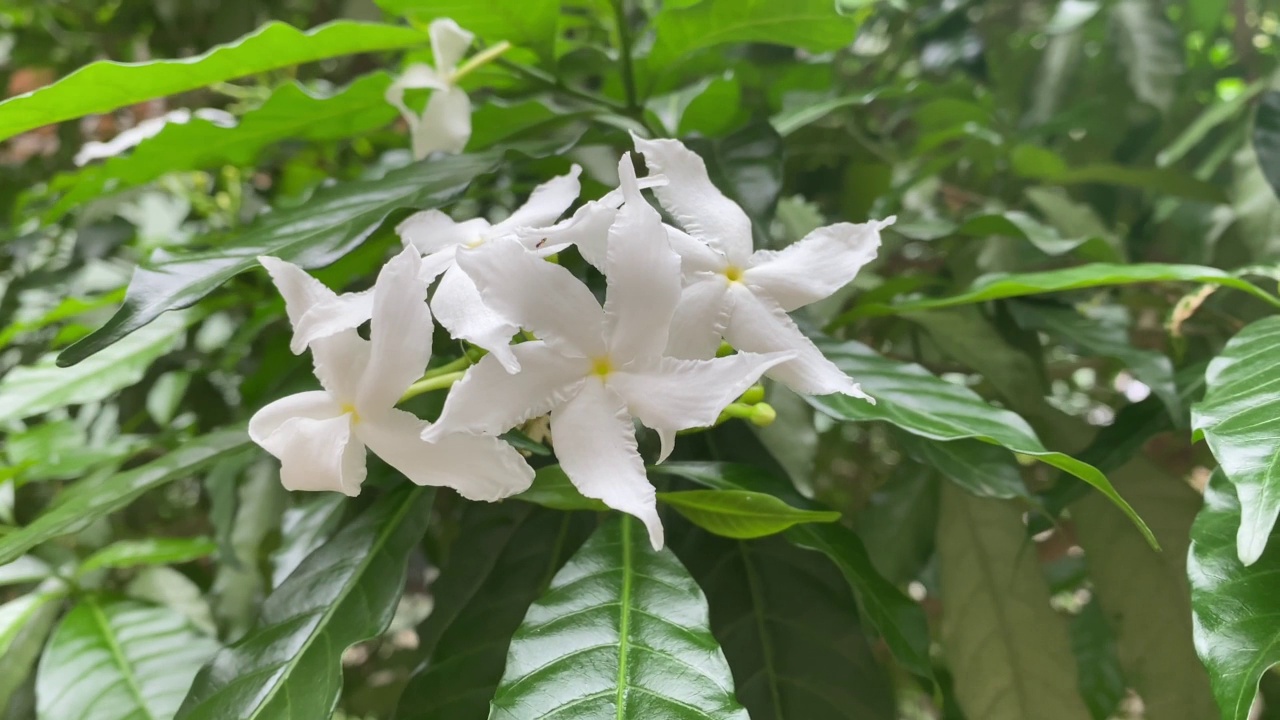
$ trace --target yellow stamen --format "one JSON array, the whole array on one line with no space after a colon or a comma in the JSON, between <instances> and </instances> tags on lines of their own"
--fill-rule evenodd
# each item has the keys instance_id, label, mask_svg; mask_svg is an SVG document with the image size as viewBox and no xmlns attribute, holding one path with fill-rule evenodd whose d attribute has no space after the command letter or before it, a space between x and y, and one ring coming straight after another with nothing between
<instances>
[{"instance_id":1,"label":"yellow stamen","mask_svg":"<svg viewBox=\"0 0 1280 720\"><path fill-rule=\"evenodd\" d=\"M349 414L351 417L351 423L360 423L360 416L354 405L350 403L344 403L340 405L340 410L345 414Z\"/></svg>"},{"instance_id":2,"label":"yellow stamen","mask_svg":"<svg viewBox=\"0 0 1280 720\"><path fill-rule=\"evenodd\" d=\"M612 370L612 366L609 357L601 357L593 360L592 363L592 373L602 378L610 374Z\"/></svg>"},{"instance_id":3,"label":"yellow stamen","mask_svg":"<svg viewBox=\"0 0 1280 720\"><path fill-rule=\"evenodd\" d=\"M743 275L743 270L735 266L730 266L724 269L723 273L729 282L740 282Z\"/></svg>"}]
</instances>

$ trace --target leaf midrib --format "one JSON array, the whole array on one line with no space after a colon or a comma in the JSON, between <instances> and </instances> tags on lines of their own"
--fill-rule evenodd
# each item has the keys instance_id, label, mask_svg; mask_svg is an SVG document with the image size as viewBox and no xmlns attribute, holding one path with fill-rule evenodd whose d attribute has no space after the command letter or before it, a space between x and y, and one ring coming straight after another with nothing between
<instances>
[{"instance_id":1,"label":"leaf midrib","mask_svg":"<svg viewBox=\"0 0 1280 720\"><path fill-rule=\"evenodd\" d=\"M126 685L130 693L135 699L139 708L149 720L156 720L145 700L143 695L132 674L133 666L124 655L123 650L118 643L106 617L101 608L95 600L87 600L86 604L94 621L98 625L112 658L120 669Z\"/></svg>"},{"instance_id":2,"label":"leaf midrib","mask_svg":"<svg viewBox=\"0 0 1280 720\"><path fill-rule=\"evenodd\" d=\"M623 580L620 598L620 613L618 654L619 658L616 682L615 714L616 720L625 720L627 677L627 663L629 647L629 634L633 574L631 531L631 520L624 516L621 521L622 557Z\"/></svg>"}]
</instances>

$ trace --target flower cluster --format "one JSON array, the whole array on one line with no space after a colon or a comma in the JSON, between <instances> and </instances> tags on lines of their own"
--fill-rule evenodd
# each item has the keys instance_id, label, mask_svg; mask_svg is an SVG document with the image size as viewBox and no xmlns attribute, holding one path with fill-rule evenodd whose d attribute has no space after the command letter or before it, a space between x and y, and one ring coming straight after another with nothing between
<instances>
[{"instance_id":1,"label":"flower cluster","mask_svg":"<svg viewBox=\"0 0 1280 720\"><path fill-rule=\"evenodd\" d=\"M582 494L644 521L654 547L663 545L663 530L635 436L634 420L655 431L661 441L660 463L671 452L677 431L713 425L722 410L764 375L805 394L841 393L865 398L858 385L825 358L786 313L839 290L876 254L885 222L826 225L781 251L752 250L751 223L741 208L713 187L701 158L677 141L634 139L651 174L638 179L629 153L620 158L618 189L559 220L579 196L579 168L536 187L524 205L498 224L476 219L457 222L435 209L412 215L398 227L405 249L386 264L370 291L336 295L294 265L267 256L261 259L286 301L295 353L310 348L322 390L281 398L258 412L250 423L251 438L282 461L282 480L289 489L336 490L355 495L363 479L365 446L418 484L452 487L469 499L492 501L526 490L534 475L520 455L496 436L548 414L550 437L562 469ZM422 374L430 359L433 316L454 336L488 352L451 388L438 421L428 424L394 406ZM607 281L603 306L576 275L545 258L573 246ZM648 187L679 227L668 225L641 192ZM723 340L737 351L718 357ZM368 341L356 330L369 321Z\"/></svg>"}]
</instances>

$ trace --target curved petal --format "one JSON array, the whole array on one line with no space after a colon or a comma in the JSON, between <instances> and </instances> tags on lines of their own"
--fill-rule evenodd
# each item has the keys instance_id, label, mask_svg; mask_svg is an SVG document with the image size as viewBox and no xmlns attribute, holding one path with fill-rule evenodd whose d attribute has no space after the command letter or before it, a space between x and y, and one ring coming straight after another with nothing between
<instances>
[{"instance_id":1,"label":"curved petal","mask_svg":"<svg viewBox=\"0 0 1280 720\"><path fill-rule=\"evenodd\" d=\"M454 220L445 213L434 209L414 213L396 226L396 231L404 243L413 245L422 255L429 255L452 247L482 241L488 234L490 225L484 218L476 218L459 222Z\"/></svg>"},{"instance_id":2,"label":"curved petal","mask_svg":"<svg viewBox=\"0 0 1280 720\"><path fill-rule=\"evenodd\" d=\"M428 282L420 277L421 255L412 247L405 247L399 254L386 263L380 271L373 289L369 360L360 382L357 406L363 415L393 407L407 388L421 376L431 357L433 322L426 300Z\"/></svg>"},{"instance_id":3,"label":"curved petal","mask_svg":"<svg viewBox=\"0 0 1280 720\"><path fill-rule=\"evenodd\" d=\"M320 419L296 417L283 423L259 444L281 461L281 482L286 489L296 491L338 491L350 496L358 495L366 474L364 445L351 434L351 416L346 414L336 417Z\"/></svg>"},{"instance_id":4,"label":"curved petal","mask_svg":"<svg viewBox=\"0 0 1280 720\"><path fill-rule=\"evenodd\" d=\"M310 309L324 301L336 299L337 294L298 266L275 257L267 256L259 256L258 261L267 271L285 302L286 313L292 326L296 328L303 317Z\"/></svg>"},{"instance_id":5,"label":"curved petal","mask_svg":"<svg viewBox=\"0 0 1280 720\"><path fill-rule=\"evenodd\" d=\"M699 273L692 282L683 289L671 324L665 355L677 358L701 360L714 357L718 349L728 323L732 307L731 298L728 294L729 282L719 274Z\"/></svg>"},{"instance_id":6,"label":"curved petal","mask_svg":"<svg viewBox=\"0 0 1280 720\"><path fill-rule=\"evenodd\" d=\"M437 68L443 74L451 74L474 40L474 34L461 28L454 20L447 18L440 18L433 21L429 26L430 43L432 48L433 58Z\"/></svg>"},{"instance_id":7,"label":"curved petal","mask_svg":"<svg viewBox=\"0 0 1280 720\"><path fill-rule=\"evenodd\" d=\"M296 325L290 348L295 354L299 354L317 339L328 337L346 330L355 329L372 317L374 292L370 289L360 292L343 294L317 304L305 313Z\"/></svg>"},{"instance_id":8,"label":"curved petal","mask_svg":"<svg viewBox=\"0 0 1280 720\"><path fill-rule=\"evenodd\" d=\"M637 358L657 358L665 351L673 315L681 294L680 259L670 247L659 215L640 194L629 154L624 154L619 164L620 184L626 199L609 231L606 254L607 298L604 308L609 336L609 353L617 363L625 363Z\"/></svg>"},{"instance_id":9,"label":"curved petal","mask_svg":"<svg viewBox=\"0 0 1280 720\"><path fill-rule=\"evenodd\" d=\"M547 228L532 228L517 232L517 237L527 246L540 253L558 252L571 244L576 246L580 254L590 265L603 272L605 265L608 232L618 213L618 209L594 200L583 205L568 219Z\"/></svg>"},{"instance_id":10,"label":"curved petal","mask_svg":"<svg viewBox=\"0 0 1280 720\"><path fill-rule=\"evenodd\" d=\"M483 357L449 392L439 419L422 433L426 440L435 441L450 433L458 432L498 435L532 418L545 414L573 395L590 369L587 361L565 357L538 340L511 347L522 369L518 374L508 374L491 354Z\"/></svg>"},{"instance_id":11,"label":"curved petal","mask_svg":"<svg viewBox=\"0 0 1280 720\"><path fill-rule=\"evenodd\" d=\"M733 265L744 266L752 251L752 232L750 220L740 207L718 190L710 180L703 160L678 141L669 139L646 140L633 136L636 149L642 153L651 172L664 174L668 182L653 189L660 203L680 224L691 235L724 253Z\"/></svg>"},{"instance_id":12,"label":"curved petal","mask_svg":"<svg viewBox=\"0 0 1280 720\"><path fill-rule=\"evenodd\" d=\"M721 274L729 267L728 259L719 251L694 238L682 231L669 225L664 225L670 246L681 257L681 268L684 275L687 279L697 273L706 272Z\"/></svg>"},{"instance_id":13,"label":"curved petal","mask_svg":"<svg viewBox=\"0 0 1280 720\"><path fill-rule=\"evenodd\" d=\"M455 339L465 340L488 351L510 373L518 372L521 366L511 350L510 342L519 328L506 320L486 305L472 280L460 269L455 266L445 271L431 301L431 306L437 319Z\"/></svg>"},{"instance_id":14,"label":"curved petal","mask_svg":"<svg viewBox=\"0 0 1280 720\"><path fill-rule=\"evenodd\" d=\"M672 358L662 358L649 367L611 372L606 381L607 385L624 399L631 414L647 426L658 431L663 439L663 446L659 463L671 452L670 442L676 431L714 425L721 411L750 387L769 369L793 357L794 353L741 353L708 360L684 360Z\"/></svg>"},{"instance_id":15,"label":"curved petal","mask_svg":"<svg viewBox=\"0 0 1280 720\"><path fill-rule=\"evenodd\" d=\"M875 258L881 241L880 230L894 221L890 220L858 224L840 223L818 228L795 243L779 251L761 250L752 255L750 267L743 272L742 281L755 291L776 301L783 310L789 312L829 296L850 282L865 265Z\"/></svg>"},{"instance_id":16,"label":"curved petal","mask_svg":"<svg viewBox=\"0 0 1280 720\"><path fill-rule=\"evenodd\" d=\"M420 269L420 278L429 284L455 265L456 246L451 246L423 257Z\"/></svg>"},{"instance_id":17,"label":"curved petal","mask_svg":"<svg viewBox=\"0 0 1280 720\"><path fill-rule=\"evenodd\" d=\"M455 86L451 86L446 89L434 91L429 99L421 117L410 123L414 158L420 160L437 151L455 154L462 152L471 136L471 103L465 91Z\"/></svg>"},{"instance_id":18,"label":"curved petal","mask_svg":"<svg viewBox=\"0 0 1280 720\"><path fill-rule=\"evenodd\" d=\"M496 501L527 489L533 480L533 471L514 448L497 438L471 435L448 435L433 443L423 440L421 436L427 424L412 414L402 410L392 409L387 413L361 419L354 427L356 434L374 453L417 485L452 487L469 500Z\"/></svg>"},{"instance_id":19,"label":"curved petal","mask_svg":"<svg viewBox=\"0 0 1280 720\"><path fill-rule=\"evenodd\" d=\"M664 532L656 507L656 493L646 475L643 461L638 452L633 423L621 397L597 380L589 379L573 399L552 412L550 425L555 453L568 477L584 496L601 500L610 507L637 517L646 525L653 548L661 549L664 543Z\"/></svg>"},{"instance_id":20,"label":"curved petal","mask_svg":"<svg viewBox=\"0 0 1280 720\"><path fill-rule=\"evenodd\" d=\"M739 350L761 353L784 351L794 351L797 357L770 369L766 374L800 394L817 395L839 393L871 400L849 377L824 356L809 338L805 336L787 314L771 300L756 296L739 282L731 286L733 307L724 339Z\"/></svg>"},{"instance_id":21,"label":"curved petal","mask_svg":"<svg viewBox=\"0 0 1280 720\"><path fill-rule=\"evenodd\" d=\"M263 445L267 438L289 420L300 417L318 420L334 418L345 414L339 404L325 391L308 391L281 398L259 409L251 418L248 425L248 433L251 440L257 444Z\"/></svg>"},{"instance_id":22,"label":"curved petal","mask_svg":"<svg viewBox=\"0 0 1280 720\"><path fill-rule=\"evenodd\" d=\"M434 68L420 63L415 63L407 67L387 89L384 96L387 102L398 110L403 119L412 131L421 121L420 115L406 105L404 101L405 90L410 89L422 89L443 90L449 87L448 81L439 74Z\"/></svg>"},{"instance_id":23,"label":"curved petal","mask_svg":"<svg viewBox=\"0 0 1280 720\"><path fill-rule=\"evenodd\" d=\"M361 380L365 373L370 360L370 343L361 338L353 328L325 337L314 339L310 345L315 375L325 390L338 402L355 405L358 397Z\"/></svg>"},{"instance_id":24,"label":"curved petal","mask_svg":"<svg viewBox=\"0 0 1280 720\"><path fill-rule=\"evenodd\" d=\"M560 217L577 199L581 188L579 180L582 168L575 163L568 173L556 177L535 187L525 203L504 220L494 226L494 236L501 236L514 233L517 229L545 227L557 221Z\"/></svg>"},{"instance_id":25,"label":"curved petal","mask_svg":"<svg viewBox=\"0 0 1280 720\"><path fill-rule=\"evenodd\" d=\"M458 251L456 262L474 282L486 304L497 313L534 334L563 355L584 357L599 357L605 353L605 321L603 311L588 288L565 268L544 261L515 239L495 239L478 248Z\"/></svg>"}]
</instances>

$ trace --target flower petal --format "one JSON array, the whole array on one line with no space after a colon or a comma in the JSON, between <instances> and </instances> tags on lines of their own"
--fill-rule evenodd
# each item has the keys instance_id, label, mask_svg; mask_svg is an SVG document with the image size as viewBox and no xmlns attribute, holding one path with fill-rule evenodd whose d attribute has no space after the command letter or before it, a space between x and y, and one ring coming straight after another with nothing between
<instances>
[{"instance_id":1,"label":"flower petal","mask_svg":"<svg viewBox=\"0 0 1280 720\"><path fill-rule=\"evenodd\" d=\"M684 360L672 358L662 358L648 367L616 371L608 376L606 383L625 400L629 411L646 426L665 434L660 463L670 453L669 439L676 431L714 425L721 411L750 387L769 369L793 357L793 353L754 354L741 352L730 356L706 360Z\"/></svg>"},{"instance_id":2,"label":"flower petal","mask_svg":"<svg viewBox=\"0 0 1280 720\"><path fill-rule=\"evenodd\" d=\"M474 249L458 251L456 262L473 280L486 304L497 313L529 331L565 356L598 357L605 353L604 333L605 325L604 313L588 288L565 268L544 261L514 239L499 238Z\"/></svg>"},{"instance_id":3,"label":"flower petal","mask_svg":"<svg viewBox=\"0 0 1280 720\"><path fill-rule=\"evenodd\" d=\"M587 361L565 357L542 341L515 344L511 349L521 367L520 373L508 374L491 354L483 357L449 392L439 419L422 433L425 439L433 441L455 432L496 435L515 427L532 418L545 414L573 395L590 369Z\"/></svg>"},{"instance_id":4,"label":"flower petal","mask_svg":"<svg viewBox=\"0 0 1280 720\"><path fill-rule=\"evenodd\" d=\"M248 425L248 433L252 441L260 445L273 433L289 420L300 417L321 420L340 416L344 413L339 404L325 391L308 391L281 398L259 409L251 418Z\"/></svg>"},{"instance_id":5,"label":"flower petal","mask_svg":"<svg viewBox=\"0 0 1280 720\"><path fill-rule=\"evenodd\" d=\"M474 34L461 28L454 20L447 18L440 18L433 21L429 27L430 41L434 61L437 68L442 74L451 74L474 40Z\"/></svg>"},{"instance_id":6,"label":"flower petal","mask_svg":"<svg viewBox=\"0 0 1280 720\"><path fill-rule=\"evenodd\" d=\"M665 351L673 315L681 294L680 260L667 241L661 218L640 194L629 154L624 154L619 164L620 185L624 193L625 201L609 231L606 254L607 298L604 308L609 335L610 355L619 364L638 358L657 358Z\"/></svg>"},{"instance_id":7,"label":"flower petal","mask_svg":"<svg viewBox=\"0 0 1280 720\"><path fill-rule=\"evenodd\" d=\"M788 315L770 299L757 296L739 282L730 287L733 306L725 338L731 345L739 350L761 353L793 350L797 357L770 369L766 374L800 394L817 395L839 393L871 400L857 384L823 355L810 339L804 335Z\"/></svg>"},{"instance_id":8,"label":"flower petal","mask_svg":"<svg viewBox=\"0 0 1280 720\"><path fill-rule=\"evenodd\" d=\"M605 265L608 232L617 215L617 208L597 201L592 201L584 204L568 219L547 228L531 228L517 232L517 237L528 247L532 248L540 254L558 252L570 245L576 246L580 254L590 265L603 272Z\"/></svg>"},{"instance_id":9,"label":"flower petal","mask_svg":"<svg viewBox=\"0 0 1280 720\"><path fill-rule=\"evenodd\" d=\"M331 336L346 330L356 329L373 315L373 293L370 289L360 292L343 294L317 304L305 313L296 325L290 348L295 354L299 354L317 339Z\"/></svg>"},{"instance_id":10,"label":"flower petal","mask_svg":"<svg viewBox=\"0 0 1280 720\"><path fill-rule=\"evenodd\" d=\"M731 299L728 294L729 282L719 274L699 273L692 282L684 287L672 321L665 354L675 358L694 359L708 359L715 356L728 323L732 307Z\"/></svg>"},{"instance_id":11,"label":"flower petal","mask_svg":"<svg viewBox=\"0 0 1280 720\"><path fill-rule=\"evenodd\" d=\"M655 491L647 478L643 461L638 452L633 423L621 397L597 380L588 379L574 398L552 412L550 425L555 452L565 473L584 496L601 500L610 507L637 517L647 526L653 548L661 549L664 543L663 527L657 512Z\"/></svg>"},{"instance_id":12,"label":"flower petal","mask_svg":"<svg viewBox=\"0 0 1280 720\"><path fill-rule=\"evenodd\" d=\"M428 210L415 213L396 226L396 231L404 243L411 244L425 256L459 245L475 242L484 239L488 234L491 225L483 218L475 218L460 222L454 220L447 214L438 210Z\"/></svg>"},{"instance_id":13,"label":"flower petal","mask_svg":"<svg viewBox=\"0 0 1280 720\"><path fill-rule=\"evenodd\" d=\"M431 307L437 319L455 339L465 340L490 352L509 373L519 372L520 366L511 350L510 341L519 328L506 320L486 305L474 283L461 269L454 266L445 271L431 301Z\"/></svg>"},{"instance_id":14,"label":"flower petal","mask_svg":"<svg viewBox=\"0 0 1280 720\"><path fill-rule=\"evenodd\" d=\"M370 343L361 338L355 330L351 329L313 340L310 344L315 375L325 390L339 403L355 404L359 395L360 384L370 360Z\"/></svg>"},{"instance_id":15,"label":"flower petal","mask_svg":"<svg viewBox=\"0 0 1280 720\"><path fill-rule=\"evenodd\" d=\"M681 231L669 225L664 225L670 246L681 257L681 268L686 280L697 273L706 272L723 274L729 266L728 260L723 253Z\"/></svg>"},{"instance_id":16,"label":"flower petal","mask_svg":"<svg viewBox=\"0 0 1280 720\"><path fill-rule=\"evenodd\" d=\"M363 418L354 427L356 434L374 453L418 485L451 487L468 499L489 502L496 501L527 489L533 480L533 471L514 448L497 438L471 435L448 435L433 443L423 440L421 435L427 424L411 413L392 408L384 414Z\"/></svg>"},{"instance_id":17,"label":"flower petal","mask_svg":"<svg viewBox=\"0 0 1280 720\"><path fill-rule=\"evenodd\" d=\"M423 257L420 269L420 278L429 284L449 269L455 266L456 246L451 246Z\"/></svg>"},{"instance_id":18,"label":"flower petal","mask_svg":"<svg viewBox=\"0 0 1280 720\"><path fill-rule=\"evenodd\" d=\"M829 296L852 281L861 268L875 258L880 244L880 230L892 222L892 218L885 221L858 224L840 223L818 228L795 243L779 251L761 250L752 255L750 267L743 272L742 280L758 293L774 299L785 311L789 312Z\"/></svg>"},{"instance_id":19,"label":"flower petal","mask_svg":"<svg viewBox=\"0 0 1280 720\"><path fill-rule=\"evenodd\" d=\"M462 152L471 136L471 105L468 95L460 88L451 86L446 89L433 91L421 116L410 124L414 158L420 160L437 151L455 154Z\"/></svg>"},{"instance_id":20,"label":"flower petal","mask_svg":"<svg viewBox=\"0 0 1280 720\"><path fill-rule=\"evenodd\" d=\"M538 228L548 226L557 221L560 217L577 199L581 188L579 178L582 168L575 163L568 173L556 177L535 187L525 203L504 220L494 226L494 236L501 236L514 233L519 228Z\"/></svg>"},{"instance_id":21,"label":"flower petal","mask_svg":"<svg viewBox=\"0 0 1280 720\"><path fill-rule=\"evenodd\" d=\"M281 461L281 482L286 489L296 491L338 491L350 496L358 495L366 474L364 445L351 434L351 416L345 414L325 419L297 417L286 421L258 444Z\"/></svg>"},{"instance_id":22,"label":"flower petal","mask_svg":"<svg viewBox=\"0 0 1280 720\"><path fill-rule=\"evenodd\" d=\"M286 312L292 326L296 328L303 317L313 307L324 301L336 299L337 294L298 266L275 257L267 256L259 256L258 261L267 271L285 302Z\"/></svg>"},{"instance_id":23,"label":"flower petal","mask_svg":"<svg viewBox=\"0 0 1280 720\"><path fill-rule=\"evenodd\" d=\"M420 277L421 256L414 247L406 247L382 267L373 288L373 302L370 333L370 359L360 382L357 406L363 415L394 406L407 388L421 376L430 359L433 327L431 314L426 302L428 283Z\"/></svg>"},{"instance_id":24,"label":"flower petal","mask_svg":"<svg viewBox=\"0 0 1280 720\"><path fill-rule=\"evenodd\" d=\"M653 189L662 206L677 220L686 232L725 254L731 263L741 266L745 264L752 251L752 230L750 220L740 207L721 192L710 180L703 159L678 141L669 139L646 140L633 136L636 148L645 156L646 164L651 172L666 175L668 182Z\"/></svg>"}]
</instances>

